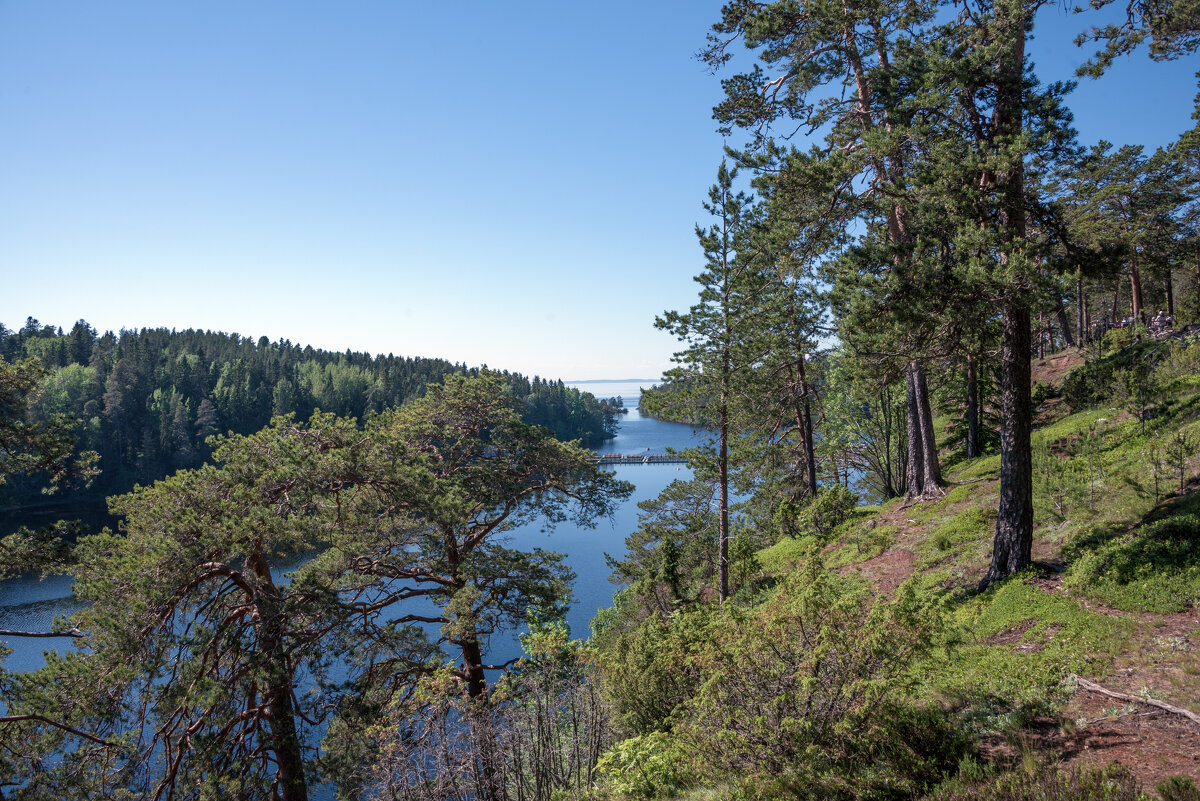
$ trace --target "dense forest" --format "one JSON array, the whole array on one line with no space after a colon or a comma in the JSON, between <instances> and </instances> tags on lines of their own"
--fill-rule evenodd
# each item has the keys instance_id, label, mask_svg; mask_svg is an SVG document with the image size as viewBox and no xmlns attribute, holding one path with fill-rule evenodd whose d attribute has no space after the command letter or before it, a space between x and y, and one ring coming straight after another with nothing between
<instances>
[{"instance_id":1,"label":"dense forest","mask_svg":"<svg viewBox=\"0 0 1200 801\"><path fill-rule=\"evenodd\" d=\"M699 296L654 321L681 341L675 366L640 404L650 414L704 424L711 440L686 452L690 470L645 502L623 553L608 556L617 593L582 641L563 622L572 574L561 553L513 548L505 534L522 523L594 522L632 493L553 423L592 402L557 385L441 363L324 354L232 336L154 331L99 337L88 329L6 331L0 366L0 466L9 482L51 488L88 479L95 459L168 477L109 500L123 527L83 536L71 547L25 530L2 540L0 570L71 570L82 609L51 632L4 632L7 637L71 636L78 647L29 674L0 672L0 794L19 799L89 798L470 801L841 799L845 801L1197 801L1200 717L1200 127L1162 148L1082 146L1071 126L1070 84L1040 82L1025 49L1043 4L1018 0L835 4L783 0L725 4L700 55L725 90L713 114L728 144L697 226ZM1116 57L1193 58L1200 42L1195 2L1131 3L1080 39L1095 49L1079 73L1101 81ZM524 659L489 663L488 637L521 630ZM567 412L539 427L538 403ZM603 436L615 410L594 406Z\"/></svg>"},{"instance_id":2,"label":"dense forest","mask_svg":"<svg viewBox=\"0 0 1200 801\"><path fill-rule=\"evenodd\" d=\"M359 420L423 396L427 386L453 374L477 374L479 370L437 359L329 352L287 342L207 331L151 329L101 334L81 319L68 331L30 319L17 331L0 324L0 356L11 364L32 357L46 370L33 412L36 419L49 420L61 414L79 420L78 449L98 453L100 473L87 488L64 494L68 501L84 502L127 491L136 483L148 484L176 470L199 466L211 455L206 439L213 434L232 432L248 434L263 428L275 415L291 414L306 420L316 409ZM557 381L504 372L507 391L520 400L524 420L547 428L562 440L576 439L593 448L614 434L618 409ZM3 506L28 506L41 500L38 477L10 482L3 497Z\"/></svg>"}]
</instances>

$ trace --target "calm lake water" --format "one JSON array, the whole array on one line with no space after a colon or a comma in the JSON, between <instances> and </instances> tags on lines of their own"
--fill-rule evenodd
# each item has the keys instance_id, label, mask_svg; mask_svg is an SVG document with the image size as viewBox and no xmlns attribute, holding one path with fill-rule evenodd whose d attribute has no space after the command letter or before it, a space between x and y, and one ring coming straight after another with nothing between
<instances>
[{"instance_id":1,"label":"calm lake water","mask_svg":"<svg viewBox=\"0 0 1200 801\"><path fill-rule=\"evenodd\" d=\"M613 466L617 477L635 484L637 491L608 518L599 520L592 529L563 524L547 534L535 525L513 531L511 538L512 546L525 549L536 547L562 552L577 575L568 621L574 637L588 637L590 620L600 608L610 605L615 588L610 582L604 554L623 555L625 538L637 528L637 502L655 496L674 479L691 477L687 466L667 464ZM636 408L640 388L652 382L583 382L572 384L601 398L622 397L630 411L622 417L618 437L601 445L600 453L662 453L668 447L681 449L698 443L697 431L690 426L640 417ZM0 582L0 629L47 631L56 616L68 616L79 607L71 591L71 577L62 575L42 580L31 576ZM12 671L32 670L44 664L43 651L69 647L70 639L0 638L0 643L14 650L3 666ZM489 645L489 658L500 663L521 653L515 632L495 637Z\"/></svg>"}]
</instances>

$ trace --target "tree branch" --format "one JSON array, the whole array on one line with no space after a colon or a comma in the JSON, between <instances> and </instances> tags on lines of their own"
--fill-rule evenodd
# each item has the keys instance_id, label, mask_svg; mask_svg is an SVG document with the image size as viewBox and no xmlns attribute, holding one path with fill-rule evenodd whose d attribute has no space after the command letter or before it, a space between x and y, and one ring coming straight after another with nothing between
<instances>
[{"instance_id":1,"label":"tree branch","mask_svg":"<svg viewBox=\"0 0 1200 801\"><path fill-rule=\"evenodd\" d=\"M83 738L100 745L107 747L120 747L119 744L111 742L92 734L40 715L34 714L22 715L0 716L0 724L28 721L34 721L43 723Z\"/></svg>"},{"instance_id":2,"label":"tree branch","mask_svg":"<svg viewBox=\"0 0 1200 801\"><path fill-rule=\"evenodd\" d=\"M1200 725L1200 716L1188 710L1154 699L1129 695L1107 689L1098 684L1082 678L1072 673L1071 678L1083 689L1120 700L1153 706L1175 714L1183 716Z\"/></svg>"}]
</instances>

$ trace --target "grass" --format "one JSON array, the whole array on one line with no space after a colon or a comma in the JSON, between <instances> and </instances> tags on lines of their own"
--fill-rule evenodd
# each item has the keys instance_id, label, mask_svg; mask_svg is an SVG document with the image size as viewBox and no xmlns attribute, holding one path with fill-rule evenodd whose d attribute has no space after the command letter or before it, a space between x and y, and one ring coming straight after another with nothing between
<instances>
[{"instance_id":1,"label":"grass","mask_svg":"<svg viewBox=\"0 0 1200 801\"><path fill-rule=\"evenodd\" d=\"M975 561L981 556L980 549L989 547L993 539L996 516L995 508L978 506L968 508L938 525L929 537L916 547L920 568L928 568L967 554Z\"/></svg>"},{"instance_id":2,"label":"grass","mask_svg":"<svg viewBox=\"0 0 1200 801\"><path fill-rule=\"evenodd\" d=\"M899 529L893 525L882 525L873 527L861 526L851 534L843 539L839 545L831 550L827 557L826 565L832 569L862 562L879 556L888 550L895 542Z\"/></svg>"},{"instance_id":3,"label":"grass","mask_svg":"<svg viewBox=\"0 0 1200 801\"><path fill-rule=\"evenodd\" d=\"M1061 701L1074 690L1063 685L1070 673L1103 676L1110 669L1113 659L1127 648L1134 628L1134 622L1089 611L1072 599L1046 592L1026 579L1015 578L963 604L952 613L962 635L962 645L931 666L930 682L942 694L975 702L989 698L992 704L998 699L1014 707L1046 707Z\"/></svg>"},{"instance_id":4,"label":"grass","mask_svg":"<svg viewBox=\"0 0 1200 801\"><path fill-rule=\"evenodd\" d=\"M999 455L987 456L947 468L947 495L933 502L908 506L896 499L875 509L858 510L824 540L826 565L836 569L874 558L897 546L901 531L877 518L906 522L902 545L916 552L916 585L925 597L941 597L954 643L924 662L918 670L924 698L936 698L957 711L963 724L978 735L1018 736L1039 715L1056 713L1076 692L1071 673L1104 679L1114 664L1169 666L1170 685L1158 689L1177 699L1200 677L1200 629L1188 638L1144 615L1174 613L1200 602L1200 493L1162 500L1179 481L1159 470L1157 489L1152 461L1166 440L1181 432L1200 443L1200 377L1187 371L1200 369L1200 346L1185 365L1165 362L1174 375L1162 375L1145 424L1117 401L1057 418L1036 432L1041 457L1070 463L1070 493L1036 490L1035 554L1065 563L1061 589L1029 573L1003 582L976 596L971 590L989 556L995 528ZM765 572L778 574L791 569L821 542L808 538L784 541L758 554ZM1084 602L1099 602L1110 610L1088 609ZM1192 476L1197 460L1193 455L1185 470Z\"/></svg>"},{"instance_id":5,"label":"grass","mask_svg":"<svg viewBox=\"0 0 1200 801\"><path fill-rule=\"evenodd\" d=\"M756 557L761 568L764 573L771 576L791 571L797 563L806 559L813 550L820 546L816 537L803 537L795 538L787 537L774 545L759 551Z\"/></svg>"},{"instance_id":6,"label":"grass","mask_svg":"<svg viewBox=\"0 0 1200 801\"><path fill-rule=\"evenodd\" d=\"M1193 495L1166 504L1154 510L1143 523L1128 531L1115 527L1093 529L1069 545L1072 558L1065 584L1071 591L1123 610L1163 613L1178 612L1200 600L1200 497Z\"/></svg>"}]
</instances>

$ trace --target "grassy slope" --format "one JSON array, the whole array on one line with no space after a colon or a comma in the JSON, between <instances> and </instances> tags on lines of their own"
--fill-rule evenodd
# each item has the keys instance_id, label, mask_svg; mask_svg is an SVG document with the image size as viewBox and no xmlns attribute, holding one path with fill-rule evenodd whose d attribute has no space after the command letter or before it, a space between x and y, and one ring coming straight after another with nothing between
<instances>
[{"instance_id":1,"label":"grassy slope","mask_svg":"<svg viewBox=\"0 0 1200 801\"><path fill-rule=\"evenodd\" d=\"M830 566L859 571L885 595L914 574L933 591L945 591L951 615L959 627L960 647L926 666L927 691L962 712L984 742L984 753L1004 761L1037 759L1102 765L1117 760L1129 765L1146 787L1177 773L1200 779L1200 729L1185 719L1076 689L1071 673L1090 678L1114 690L1156 698L1200 713L1200 484L1195 444L1200 441L1200 377L1184 358L1162 363L1144 435L1129 403L1069 414L1066 404L1054 398L1041 407L1035 443L1035 570L978 595L973 588L989 562L998 496L998 456L958 464L948 472L946 496L932 503L904 506L899 501L864 510L839 529L827 550ZM799 543L786 541L759 554L764 570L785 570L800 551ZM1061 380L1066 360L1060 355L1035 366L1035 380Z\"/></svg>"}]
</instances>

